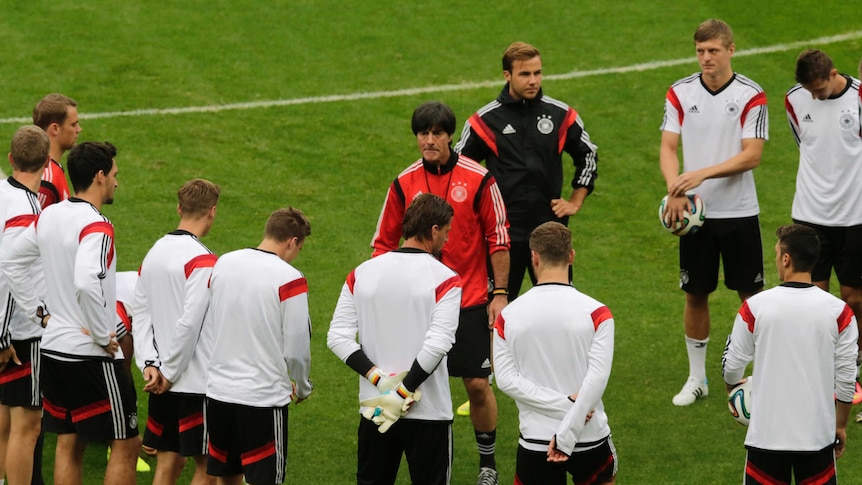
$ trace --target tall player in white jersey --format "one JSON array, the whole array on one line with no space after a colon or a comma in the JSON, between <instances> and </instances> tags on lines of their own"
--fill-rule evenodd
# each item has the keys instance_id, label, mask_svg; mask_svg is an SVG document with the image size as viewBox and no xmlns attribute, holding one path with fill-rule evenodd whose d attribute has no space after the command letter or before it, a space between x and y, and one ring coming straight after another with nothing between
<instances>
[{"instance_id":1,"label":"tall player in white jersey","mask_svg":"<svg viewBox=\"0 0 862 485\"><path fill-rule=\"evenodd\" d=\"M609 379L614 353L614 321L610 311L605 305L573 288L569 282L569 269L574 257L570 229L554 221L542 224L533 230L530 238L531 260L538 284L505 308L495 322L494 349L495 374L500 389L514 399L519 409L520 438L517 454L515 483L526 485L565 485L569 473L574 483L614 483L617 469L617 458L603 404L601 399Z\"/></svg>"},{"instance_id":2,"label":"tall player in white jersey","mask_svg":"<svg viewBox=\"0 0 862 485\"><path fill-rule=\"evenodd\" d=\"M214 482L206 473L207 436L204 417L207 370L214 339L211 323L205 319L210 301L209 282L217 257L199 240L208 234L214 221L220 190L217 184L201 179L192 179L179 188L177 212L181 218L177 229L160 238L148 252L142 263L131 312L134 317L134 340L136 361L147 383L143 389L151 394L148 401L148 418L143 444L157 450L157 466L153 484L158 485L174 484L185 463L185 457L192 457L195 463L195 473L191 483L197 485Z\"/></svg>"},{"instance_id":3,"label":"tall player in white jersey","mask_svg":"<svg viewBox=\"0 0 862 485\"><path fill-rule=\"evenodd\" d=\"M705 200L707 220L700 230L680 238L679 252L680 270L680 286L686 293L684 316L685 338L689 364L689 375L682 389L673 399L673 405L686 406L709 394L705 365L710 329L709 296L717 288L719 264L723 262L726 287L736 291L742 300L760 291L764 283L761 239L758 215L759 209L752 170L759 165L768 130L768 115L765 94L758 84L732 70L731 61L735 48L731 28L721 20L711 19L702 23L695 32L694 39L701 72L675 82L667 92L661 142L660 163L669 197L664 218L670 221L680 220L688 204L687 192L694 191ZM678 152L682 138L683 168L681 175Z\"/></svg>"},{"instance_id":4,"label":"tall player in white jersey","mask_svg":"<svg viewBox=\"0 0 862 485\"><path fill-rule=\"evenodd\" d=\"M743 302L728 338L722 363L724 378L728 391L740 383L749 362L754 362L751 416L745 440L747 454L744 484L791 483L791 471L797 483L836 484L835 460L844 453L847 437L846 431L854 390L858 329L853 312L846 303L815 286L811 274L820 253L820 244L815 229L795 223L777 230L778 241L775 247L776 265L781 285L758 294Z\"/></svg>"},{"instance_id":5,"label":"tall player in white jersey","mask_svg":"<svg viewBox=\"0 0 862 485\"><path fill-rule=\"evenodd\" d=\"M0 477L5 475L11 484L18 483L30 484L34 471L34 452L40 435L42 408L39 357L40 342L43 330L39 319L25 313L13 298L5 277L0 273L0 297L4 310L0 320ZM34 124L18 128L12 139L9 161L13 170L12 177L0 182L0 253L33 223L41 210L37 195L40 185L40 178L49 156L50 141L47 134ZM45 294L44 272L40 258L30 268L30 275L40 294Z\"/></svg>"},{"instance_id":6,"label":"tall player in white jersey","mask_svg":"<svg viewBox=\"0 0 862 485\"><path fill-rule=\"evenodd\" d=\"M799 163L792 212L794 222L812 227L817 233L821 242L821 253L812 272L813 283L824 290L829 291L830 276L833 267L840 287L840 296L853 310L858 319L862 314L862 189L862 121L860 117L860 80L837 71L828 55L819 50L806 50L797 57L795 77L798 83L786 93L785 106L790 127L799 148Z\"/></svg>"},{"instance_id":7,"label":"tall player in white jersey","mask_svg":"<svg viewBox=\"0 0 862 485\"><path fill-rule=\"evenodd\" d=\"M453 345L459 320L461 293L461 278L433 256L440 254L448 236L454 211L449 203L434 194L426 193L415 197L404 213L402 228L404 240L402 247L365 262L350 273L339 297L327 337L328 347L359 375L360 410L366 419L359 419L357 484L395 484L402 455L406 455L412 483L441 485L449 483L452 459L452 408L446 354Z\"/></svg>"},{"instance_id":8,"label":"tall player in white jersey","mask_svg":"<svg viewBox=\"0 0 862 485\"><path fill-rule=\"evenodd\" d=\"M206 422L209 437L207 472L216 477L218 485L239 485L244 482L251 484L276 484L284 482L286 474L288 406L293 399L298 403L310 396L313 387L309 378L311 325L308 309L308 284L302 273L290 264L298 256L311 229L309 221L299 209L291 207L274 211L267 220L263 241L256 247L229 252L220 258L213 269L210 284L212 296L210 308L215 341L208 368Z\"/></svg>"},{"instance_id":9,"label":"tall player in white jersey","mask_svg":"<svg viewBox=\"0 0 862 485\"><path fill-rule=\"evenodd\" d=\"M42 338L41 356L44 415L43 424L45 431L58 434L55 457L54 484L81 483L84 452L89 442L107 442L112 450L105 474L105 483L134 483L135 466L141 443L138 434L134 383L124 368L117 338L126 332L116 313L116 260L113 225L101 212L103 205L112 203L117 184L116 148L109 143L86 142L76 146L70 153L67 166L76 196L48 207L2 257L3 270L13 285L21 290L21 298L16 292L16 299L28 314L37 314L39 303L38 294L27 284L29 263L41 256L46 269L46 300L52 316Z\"/></svg>"}]
</instances>

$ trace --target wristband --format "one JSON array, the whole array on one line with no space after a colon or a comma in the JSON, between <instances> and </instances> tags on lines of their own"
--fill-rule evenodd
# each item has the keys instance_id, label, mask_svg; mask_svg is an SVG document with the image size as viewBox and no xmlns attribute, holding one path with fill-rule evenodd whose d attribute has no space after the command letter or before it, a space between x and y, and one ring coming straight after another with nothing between
<instances>
[{"instance_id":1,"label":"wristband","mask_svg":"<svg viewBox=\"0 0 862 485\"><path fill-rule=\"evenodd\" d=\"M509 293L507 288L494 288L492 291L492 295L496 296L499 295L508 295Z\"/></svg>"}]
</instances>

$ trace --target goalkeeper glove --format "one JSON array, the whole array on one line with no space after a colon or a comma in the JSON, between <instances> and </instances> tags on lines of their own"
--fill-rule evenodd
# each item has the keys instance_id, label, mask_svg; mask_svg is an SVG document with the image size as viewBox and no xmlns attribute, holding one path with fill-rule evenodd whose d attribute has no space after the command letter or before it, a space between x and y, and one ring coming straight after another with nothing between
<instances>
[{"instance_id":1,"label":"goalkeeper glove","mask_svg":"<svg viewBox=\"0 0 862 485\"><path fill-rule=\"evenodd\" d=\"M388 431L390 427L409 411L413 404L421 398L421 393L417 390L413 392L408 391L401 383L397 388L384 393L369 399L363 400L360 405L368 408L362 413L365 418L370 420L376 424L380 433L384 433Z\"/></svg>"},{"instance_id":2,"label":"goalkeeper glove","mask_svg":"<svg viewBox=\"0 0 862 485\"><path fill-rule=\"evenodd\" d=\"M399 386L407 374L409 372L405 371L399 374L388 374L378 367L374 369L368 379L373 384L382 392L387 392Z\"/></svg>"}]
</instances>

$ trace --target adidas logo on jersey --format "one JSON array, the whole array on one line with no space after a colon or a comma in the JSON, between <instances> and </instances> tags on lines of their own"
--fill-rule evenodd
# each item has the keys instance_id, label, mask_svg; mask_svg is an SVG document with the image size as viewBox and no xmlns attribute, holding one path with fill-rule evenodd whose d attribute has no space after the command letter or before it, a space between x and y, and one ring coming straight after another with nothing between
<instances>
[{"instance_id":1,"label":"adidas logo on jersey","mask_svg":"<svg viewBox=\"0 0 862 485\"><path fill-rule=\"evenodd\" d=\"M689 108L688 113L695 114L699 114L699 111L696 105L693 105L693 106Z\"/></svg>"},{"instance_id":2,"label":"adidas logo on jersey","mask_svg":"<svg viewBox=\"0 0 862 485\"><path fill-rule=\"evenodd\" d=\"M490 368L491 366L490 360L487 357L482 364L481 367L482 368Z\"/></svg>"},{"instance_id":3,"label":"adidas logo on jersey","mask_svg":"<svg viewBox=\"0 0 862 485\"><path fill-rule=\"evenodd\" d=\"M516 131L512 126L511 124L507 124L503 130L502 129L502 134L512 134L516 133Z\"/></svg>"},{"instance_id":4,"label":"adidas logo on jersey","mask_svg":"<svg viewBox=\"0 0 862 485\"><path fill-rule=\"evenodd\" d=\"M803 117L802 121L805 122L813 122L813 119L810 114L806 114L805 117Z\"/></svg>"}]
</instances>

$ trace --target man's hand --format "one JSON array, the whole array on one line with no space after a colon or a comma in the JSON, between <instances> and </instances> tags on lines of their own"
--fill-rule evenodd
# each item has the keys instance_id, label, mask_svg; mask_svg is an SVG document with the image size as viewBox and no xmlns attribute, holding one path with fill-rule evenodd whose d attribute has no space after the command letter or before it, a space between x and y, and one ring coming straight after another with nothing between
<instances>
[{"instance_id":1,"label":"man's hand","mask_svg":"<svg viewBox=\"0 0 862 485\"><path fill-rule=\"evenodd\" d=\"M163 385L162 381L165 380L158 368L151 366L146 366L143 371L143 378L146 383L143 389L144 391L156 394L160 394L162 393L161 389Z\"/></svg>"},{"instance_id":2,"label":"man's hand","mask_svg":"<svg viewBox=\"0 0 862 485\"><path fill-rule=\"evenodd\" d=\"M500 294L498 295L494 295L489 303L487 308L488 312L488 325L489 329L493 329L496 320L502 309L506 307L508 303L508 294Z\"/></svg>"},{"instance_id":3,"label":"man's hand","mask_svg":"<svg viewBox=\"0 0 862 485\"><path fill-rule=\"evenodd\" d=\"M554 436L549 443L547 455L548 455L547 461L557 463L562 462L566 462L570 457L556 449L556 445L555 441L556 437Z\"/></svg>"},{"instance_id":4,"label":"man's hand","mask_svg":"<svg viewBox=\"0 0 862 485\"><path fill-rule=\"evenodd\" d=\"M299 404L305 401L311 395L302 398L298 397L297 392L297 387L295 382L291 380L292 392L290 398L293 403L298 405Z\"/></svg>"},{"instance_id":5,"label":"man's hand","mask_svg":"<svg viewBox=\"0 0 862 485\"><path fill-rule=\"evenodd\" d=\"M421 398L421 393L417 390L413 392L408 391L401 383L397 388L369 399L362 401L360 405L368 408L363 413L363 417L370 420L379 426L378 431L384 434L400 417L405 416L414 403Z\"/></svg>"},{"instance_id":6,"label":"man's hand","mask_svg":"<svg viewBox=\"0 0 862 485\"><path fill-rule=\"evenodd\" d=\"M408 371L404 371L398 374L389 373L375 366L369 373L367 379L379 389L383 393L394 389L400 385L408 373Z\"/></svg>"},{"instance_id":7,"label":"man's hand","mask_svg":"<svg viewBox=\"0 0 862 485\"><path fill-rule=\"evenodd\" d=\"M699 175L697 171L692 172L687 172L680 174L670 187L668 191L671 196L676 197L684 196L688 191L692 190L701 185L704 179Z\"/></svg>"},{"instance_id":8,"label":"man's hand","mask_svg":"<svg viewBox=\"0 0 862 485\"><path fill-rule=\"evenodd\" d=\"M111 337L108 344L100 347L111 357L114 358L119 348L119 344L117 340L113 337Z\"/></svg>"},{"instance_id":9,"label":"man's hand","mask_svg":"<svg viewBox=\"0 0 862 485\"><path fill-rule=\"evenodd\" d=\"M836 428L836 439L834 449L835 459L840 458L844 453L846 446L847 437L846 434L846 428Z\"/></svg>"},{"instance_id":10,"label":"man's hand","mask_svg":"<svg viewBox=\"0 0 862 485\"><path fill-rule=\"evenodd\" d=\"M666 227L673 227L676 223L684 219L684 212L688 211L690 213L692 209L690 201L684 193L682 196L675 196L669 194L663 215L662 216L662 220Z\"/></svg>"},{"instance_id":11,"label":"man's hand","mask_svg":"<svg viewBox=\"0 0 862 485\"><path fill-rule=\"evenodd\" d=\"M552 199L550 204L552 209L554 213L557 218L562 218L566 216L574 215L580 210L581 206L573 203L565 199L559 198L557 199Z\"/></svg>"},{"instance_id":12,"label":"man's hand","mask_svg":"<svg viewBox=\"0 0 862 485\"><path fill-rule=\"evenodd\" d=\"M5 370L13 361L15 365L21 365L21 362L17 356L14 346L10 343L9 348L0 351L0 371Z\"/></svg>"}]
</instances>

